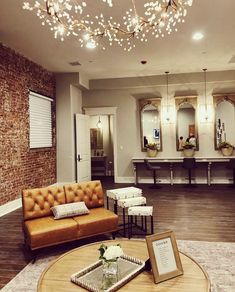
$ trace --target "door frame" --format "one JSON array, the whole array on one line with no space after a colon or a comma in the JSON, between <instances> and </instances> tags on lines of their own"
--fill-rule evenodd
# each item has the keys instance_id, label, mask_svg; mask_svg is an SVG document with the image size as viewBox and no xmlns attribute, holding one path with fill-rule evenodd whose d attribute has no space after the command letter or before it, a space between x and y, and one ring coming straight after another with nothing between
<instances>
[{"instance_id":1,"label":"door frame","mask_svg":"<svg viewBox=\"0 0 235 292\"><path fill-rule=\"evenodd\" d=\"M83 109L86 115L92 116L107 115L112 115L113 117L113 148L114 158L114 181L116 184L117 178L117 128L116 117L117 107L83 107Z\"/></svg>"}]
</instances>

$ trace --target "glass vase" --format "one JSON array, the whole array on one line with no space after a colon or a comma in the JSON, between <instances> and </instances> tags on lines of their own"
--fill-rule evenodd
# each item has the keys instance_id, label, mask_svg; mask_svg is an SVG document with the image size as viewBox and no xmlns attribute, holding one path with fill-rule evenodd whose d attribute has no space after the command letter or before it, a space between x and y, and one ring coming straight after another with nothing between
<instances>
[{"instance_id":1,"label":"glass vase","mask_svg":"<svg viewBox=\"0 0 235 292\"><path fill-rule=\"evenodd\" d=\"M103 276L106 277L117 277L118 273L118 261L116 260L114 261L103 261Z\"/></svg>"}]
</instances>

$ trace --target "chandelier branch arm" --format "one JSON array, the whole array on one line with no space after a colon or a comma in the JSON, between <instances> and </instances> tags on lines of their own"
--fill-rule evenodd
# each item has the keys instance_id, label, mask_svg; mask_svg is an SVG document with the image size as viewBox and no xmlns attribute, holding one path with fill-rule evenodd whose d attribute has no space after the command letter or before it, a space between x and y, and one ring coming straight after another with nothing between
<instances>
[{"instance_id":1,"label":"chandelier branch arm","mask_svg":"<svg viewBox=\"0 0 235 292\"><path fill-rule=\"evenodd\" d=\"M133 8L126 11L127 16L123 16L123 22L118 22L110 16L101 13L93 18L89 14L85 15L85 9L88 6L86 0L78 3L71 0L34 0L34 5L24 1L23 8L30 11L37 10L37 15L41 20L43 25L49 25L54 34L55 38L59 37L63 41L65 37L73 36L78 38L82 46L87 46L92 43L92 48L99 46L98 39L107 38L110 45L114 42L126 49L131 50L135 45L128 40L135 38L141 41L147 41L147 34L151 32L154 37L164 37L164 30L169 34L178 29L174 26L186 16L186 6L192 6L193 0L164 0L152 2L146 0L143 8L145 16L141 16L137 11L135 0L131 0ZM112 8L114 0L102 0Z\"/></svg>"},{"instance_id":2,"label":"chandelier branch arm","mask_svg":"<svg viewBox=\"0 0 235 292\"><path fill-rule=\"evenodd\" d=\"M166 8L167 11L170 6L176 11L177 11L178 7L177 2L176 4L175 0L170 0L167 5Z\"/></svg>"}]
</instances>

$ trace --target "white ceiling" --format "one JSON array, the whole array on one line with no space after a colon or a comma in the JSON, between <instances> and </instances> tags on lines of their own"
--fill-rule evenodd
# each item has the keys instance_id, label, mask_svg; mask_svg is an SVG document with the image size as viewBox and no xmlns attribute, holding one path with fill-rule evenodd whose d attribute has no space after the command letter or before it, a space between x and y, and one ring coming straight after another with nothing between
<instances>
[{"instance_id":1,"label":"white ceiling","mask_svg":"<svg viewBox=\"0 0 235 292\"><path fill-rule=\"evenodd\" d=\"M137 42L136 47L130 52L124 52L123 49L117 46L109 47L104 51L101 49L90 50L86 48L80 48L78 41L74 38L67 39L63 42L54 39L48 27L42 27L40 21L34 13L22 9L23 0L1 0L0 13L0 42L14 49L18 52L47 69L54 72L81 72L91 79L126 77L157 75L162 75L166 71L173 73L201 72L202 68L208 68L208 71L235 70L235 63L228 63L235 55L235 0L194 0L193 6L189 8L185 23L178 25L178 32L159 39L152 38L146 43ZM115 15L120 15L125 11L124 7L131 7L131 0L113 0L114 6L111 10L115 12ZM104 6L103 0L86 0L88 6L100 13L100 5ZM197 42L192 40L192 34L197 31L204 32L205 38ZM78 67L72 67L67 62L78 61L82 64ZM145 1L141 0L136 0L137 7L141 7ZM148 64L142 65L139 61L146 60Z\"/></svg>"}]
</instances>

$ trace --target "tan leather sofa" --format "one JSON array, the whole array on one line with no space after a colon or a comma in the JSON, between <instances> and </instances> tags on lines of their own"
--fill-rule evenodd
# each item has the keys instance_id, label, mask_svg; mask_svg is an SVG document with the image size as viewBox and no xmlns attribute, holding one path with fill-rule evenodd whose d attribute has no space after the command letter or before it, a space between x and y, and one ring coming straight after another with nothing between
<instances>
[{"instance_id":1,"label":"tan leather sofa","mask_svg":"<svg viewBox=\"0 0 235 292\"><path fill-rule=\"evenodd\" d=\"M23 212L23 228L25 236L25 243L33 250L62 243L109 232L114 233L118 228L118 216L109 210L104 208L104 196L102 186L100 181L88 181L90 182L85 182L67 185L60 187L54 186L42 188L23 190L22 194ZM89 214L55 220L50 208L57 205L76 202L84 201L89 210Z\"/></svg>"}]
</instances>

